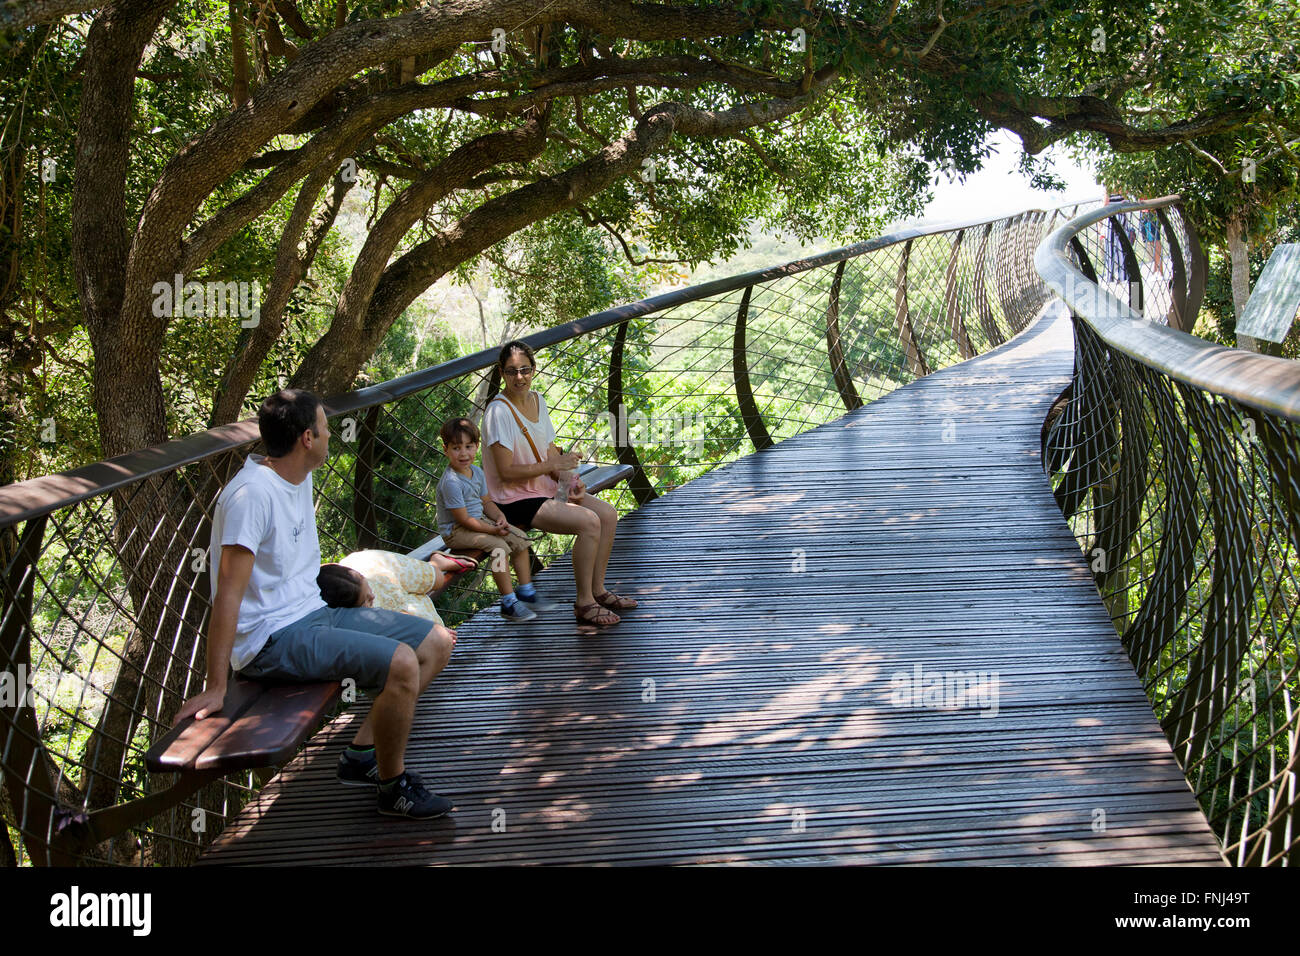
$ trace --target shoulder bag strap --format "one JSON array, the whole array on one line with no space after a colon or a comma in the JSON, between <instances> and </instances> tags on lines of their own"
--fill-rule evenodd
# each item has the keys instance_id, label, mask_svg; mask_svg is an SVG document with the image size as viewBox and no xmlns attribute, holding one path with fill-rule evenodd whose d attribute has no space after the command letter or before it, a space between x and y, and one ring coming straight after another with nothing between
<instances>
[{"instance_id":1,"label":"shoulder bag strap","mask_svg":"<svg viewBox=\"0 0 1300 956\"><path fill-rule=\"evenodd\" d=\"M541 464L544 460L540 454L525 424L511 402L503 396L497 394L492 401L502 401L510 411L522 433L523 433L535 457L537 463Z\"/></svg>"}]
</instances>

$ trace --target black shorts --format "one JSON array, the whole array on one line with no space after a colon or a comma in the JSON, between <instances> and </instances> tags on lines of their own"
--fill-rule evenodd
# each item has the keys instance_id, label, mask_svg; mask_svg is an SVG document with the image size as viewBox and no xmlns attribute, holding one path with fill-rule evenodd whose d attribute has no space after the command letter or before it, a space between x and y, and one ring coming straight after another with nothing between
<instances>
[{"instance_id":1,"label":"black shorts","mask_svg":"<svg viewBox=\"0 0 1300 956\"><path fill-rule=\"evenodd\" d=\"M522 529L532 529L532 520L542 505L550 499L542 497L537 497L518 500L507 503L497 503L508 523Z\"/></svg>"}]
</instances>

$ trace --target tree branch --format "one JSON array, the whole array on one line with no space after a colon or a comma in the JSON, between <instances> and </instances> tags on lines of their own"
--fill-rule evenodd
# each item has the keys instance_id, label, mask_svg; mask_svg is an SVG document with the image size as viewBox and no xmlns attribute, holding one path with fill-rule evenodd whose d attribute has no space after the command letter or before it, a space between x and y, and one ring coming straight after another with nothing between
<instances>
[{"instance_id":1,"label":"tree branch","mask_svg":"<svg viewBox=\"0 0 1300 956\"><path fill-rule=\"evenodd\" d=\"M355 179L345 179L340 169L333 172L331 194L311 224L306 241L299 250L299 238L308 226L308 218L324 181L330 176L319 168L305 182L278 245L276 261L260 307L259 322L254 328L243 330L226 369L214 400L209 427L234 421L240 413L245 398L262 363L282 333L284 310L294 289L307 273L325 237L335 220L345 197L355 183Z\"/></svg>"},{"instance_id":2,"label":"tree branch","mask_svg":"<svg viewBox=\"0 0 1300 956\"><path fill-rule=\"evenodd\" d=\"M408 151L400 142L390 135L386 134L378 134L375 138L377 144L387 147L401 160L409 166L422 173L426 168L427 164L423 158Z\"/></svg>"},{"instance_id":3,"label":"tree branch","mask_svg":"<svg viewBox=\"0 0 1300 956\"><path fill-rule=\"evenodd\" d=\"M632 72L621 68L604 77L547 82L538 89L529 93L483 99L464 98L456 103L457 109L482 115L497 116L516 114L560 97L588 95L621 88L628 89L629 112L634 119L639 119L641 111L635 96L636 86L669 89L695 89L711 82L721 83L738 92L756 92L785 97L800 95L799 84L736 73L710 64L706 61L698 61L682 75L674 76L659 72Z\"/></svg>"},{"instance_id":4,"label":"tree branch","mask_svg":"<svg viewBox=\"0 0 1300 956\"><path fill-rule=\"evenodd\" d=\"M232 107L237 110L249 100L249 62L243 16L238 4L237 0L228 0L228 10L232 56Z\"/></svg>"},{"instance_id":5,"label":"tree branch","mask_svg":"<svg viewBox=\"0 0 1300 956\"><path fill-rule=\"evenodd\" d=\"M382 63L435 50L453 51L463 43L489 36L494 28L504 24L564 22L636 40L667 40L690 36L734 36L755 28L755 20L734 9L703 7L665 7L615 0L556 0L539 10L533 0L498 0L487 4L425 5L393 18L347 24L315 42L240 108L215 122L170 160L146 202L133 245L128 273L126 309L129 315L146 307L149 286L160 264L166 272L166 249L178 246L182 230L209 194L274 136L293 127L315 105L348 77Z\"/></svg>"},{"instance_id":6,"label":"tree branch","mask_svg":"<svg viewBox=\"0 0 1300 956\"><path fill-rule=\"evenodd\" d=\"M459 147L440 163L396 196L370 230L341 293L327 337L360 337L372 296L395 249L413 225L421 219L433 205L492 166L507 162L521 162L539 155L545 146L549 115L544 111L520 129L488 133ZM309 363L314 350L303 364Z\"/></svg>"},{"instance_id":7,"label":"tree branch","mask_svg":"<svg viewBox=\"0 0 1300 956\"><path fill-rule=\"evenodd\" d=\"M719 66L733 72L749 74L758 77L776 79L777 75L768 70L758 69L743 63L730 60L712 45L703 39L697 39L695 44L704 50L710 60Z\"/></svg>"},{"instance_id":8,"label":"tree branch","mask_svg":"<svg viewBox=\"0 0 1300 956\"><path fill-rule=\"evenodd\" d=\"M582 100L580 95L573 95L574 109L574 117L575 125L585 134L602 146L608 146L609 142L607 138L598 133L586 123L582 108Z\"/></svg>"},{"instance_id":9,"label":"tree branch","mask_svg":"<svg viewBox=\"0 0 1300 956\"><path fill-rule=\"evenodd\" d=\"M1300 144L1300 139L1290 143L1286 143L1280 129L1276 123L1270 121L1267 124L1274 139L1278 145L1280 153L1286 157L1289 162L1300 168L1300 157L1292 152L1292 148Z\"/></svg>"},{"instance_id":10,"label":"tree branch","mask_svg":"<svg viewBox=\"0 0 1300 956\"><path fill-rule=\"evenodd\" d=\"M780 179L789 179L789 173L778 165L755 138L750 134L746 132L733 137L749 146L758 156L766 168Z\"/></svg>"},{"instance_id":11,"label":"tree branch","mask_svg":"<svg viewBox=\"0 0 1300 956\"><path fill-rule=\"evenodd\" d=\"M419 85L380 92L340 113L305 145L295 150L285 152L283 158L275 151L263 155L270 161L277 160L274 169L255 186L230 203L197 228L183 241L176 269L184 273L190 271L210 255L224 242L271 207L300 178L335 152L340 141L362 132L372 133L399 117L416 110L451 105L467 87L479 79L475 77L428 86Z\"/></svg>"},{"instance_id":12,"label":"tree branch","mask_svg":"<svg viewBox=\"0 0 1300 956\"><path fill-rule=\"evenodd\" d=\"M1260 111L1255 107L1239 107L1216 113L1203 113L1193 118L1152 129L1143 129L1127 123L1114 105L1095 96L1046 97L1016 93L976 96L972 103L984 117L1015 132L1021 139L1026 152L1033 155L1073 132L1097 132L1104 136L1112 148L1118 152L1133 152L1169 146L1198 137L1229 131L1247 121ZM1042 126L1035 117L1048 118L1049 126Z\"/></svg>"},{"instance_id":13,"label":"tree branch","mask_svg":"<svg viewBox=\"0 0 1300 956\"><path fill-rule=\"evenodd\" d=\"M105 6L104 0L1 0L0 5L0 29L19 31L73 14L82 13Z\"/></svg>"},{"instance_id":14,"label":"tree branch","mask_svg":"<svg viewBox=\"0 0 1300 956\"><path fill-rule=\"evenodd\" d=\"M179 265L161 270L188 272L240 229L267 210L324 155L332 151L337 138L353 130L364 120L372 131L409 112L458 104L471 92L507 89L514 80L505 72L495 70L455 77L435 84L415 85L373 93L336 114L306 145L295 150L272 150L244 161L245 168L274 168L275 172L193 231L183 243ZM633 60L602 61L588 66L562 68L540 74L534 82L552 93L515 103L519 112L548 101L551 95L559 95L558 84L585 78L595 79L610 71L634 72L642 67L700 69L723 80L721 73L705 61L687 55ZM774 92L788 96L793 84L775 84ZM748 86L769 86L743 77L738 80Z\"/></svg>"},{"instance_id":15,"label":"tree branch","mask_svg":"<svg viewBox=\"0 0 1300 956\"><path fill-rule=\"evenodd\" d=\"M927 42L920 52L916 54L915 59L918 61L923 60L932 50L940 37L944 32L949 24L943 17L940 6L940 11L937 16L938 22L938 26L929 38Z\"/></svg>"},{"instance_id":16,"label":"tree branch","mask_svg":"<svg viewBox=\"0 0 1300 956\"><path fill-rule=\"evenodd\" d=\"M271 55L289 60L295 59L299 52L297 46L286 39L280 29L278 19L270 18L267 23L266 36L267 47Z\"/></svg>"},{"instance_id":17,"label":"tree branch","mask_svg":"<svg viewBox=\"0 0 1300 956\"><path fill-rule=\"evenodd\" d=\"M562 143L570 149L576 154L587 157L591 157L597 154L597 151L559 132L551 131L548 134L548 138L556 142Z\"/></svg>"},{"instance_id":18,"label":"tree branch","mask_svg":"<svg viewBox=\"0 0 1300 956\"><path fill-rule=\"evenodd\" d=\"M636 266L642 266L650 264L687 264L687 260L672 258L649 258L637 259L633 254L629 245L625 239L606 219L594 215L584 206L578 206L577 208L588 222L600 225L617 241L629 263Z\"/></svg>"},{"instance_id":19,"label":"tree branch","mask_svg":"<svg viewBox=\"0 0 1300 956\"><path fill-rule=\"evenodd\" d=\"M414 167L385 160L374 154L368 154L355 157L358 166L375 172L387 178L393 178L409 180L416 180L425 174L422 170Z\"/></svg>"},{"instance_id":20,"label":"tree branch","mask_svg":"<svg viewBox=\"0 0 1300 956\"><path fill-rule=\"evenodd\" d=\"M79 298L96 358L94 397L102 452L106 457L148 446L164 439L166 416L161 384L156 375L156 355L140 357L124 346L135 330L122 317L129 242L126 208L135 79L145 50L173 0L123 0L97 16L87 36L71 204L71 254ZM132 415L120 414L117 390L123 381L135 382L152 371L155 378L132 396Z\"/></svg>"},{"instance_id":21,"label":"tree branch","mask_svg":"<svg viewBox=\"0 0 1300 956\"><path fill-rule=\"evenodd\" d=\"M1184 144L1195 154L1203 159L1215 167L1225 176L1231 176L1229 170L1214 156L1201 148L1193 140L1187 140Z\"/></svg>"},{"instance_id":22,"label":"tree branch","mask_svg":"<svg viewBox=\"0 0 1300 956\"><path fill-rule=\"evenodd\" d=\"M300 38L310 40L315 39L314 33L302 18L293 0L274 0L274 8L288 27Z\"/></svg>"},{"instance_id":23,"label":"tree branch","mask_svg":"<svg viewBox=\"0 0 1300 956\"><path fill-rule=\"evenodd\" d=\"M504 182L527 182L534 181L536 177L528 176L501 171L494 171L481 174L466 181L461 188L466 190L473 189L481 189L489 185Z\"/></svg>"},{"instance_id":24,"label":"tree branch","mask_svg":"<svg viewBox=\"0 0 1300 956\"><path fill-rule=\"evenodd\" d=\"M839 75L835 69L820 70L807 97L744 104L724 111L699 110L676 102L662 103L647 111L635 128L590 159L564 171L516 189L485 202L438 235L415 246L385 270L369 298L363 323L334 323L306 357L293 379L293 385L330 393L345 390L393 322L416 297L454 267L529 224L581 203L618 179L638 173L643 160L664 147L674 134L727 138L751 127L772 122L800 111L825 92Z\"/></svg>"}]
</instances>

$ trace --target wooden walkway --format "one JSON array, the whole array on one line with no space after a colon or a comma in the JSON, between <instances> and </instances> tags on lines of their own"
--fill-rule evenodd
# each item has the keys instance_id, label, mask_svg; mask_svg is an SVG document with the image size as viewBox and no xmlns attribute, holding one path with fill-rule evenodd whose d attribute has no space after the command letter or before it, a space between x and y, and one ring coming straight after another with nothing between
<instances>
[{"instance_id":1,"label":"wooden walkway","mask_svg":"<svg viewBox=\"0 0 1300 956\"><path fill-rule=\"evenodd\" d=\"M532 625L506 625L491 611L466 624L451 664L422 701L407 759L436 790L455 798L459 809L443 820L414 824L377 815L373 795L334 783L335 760L361 715L359 706L326 730L224 831L201 862L234 864L651 863L1100 864L1219 864L1216 844L1111 627L1079 548L1055 505L1039 465L1039 430L1047 408L1069 379L1072 358L1069 321L1048 315L1002 350L927 377L835 422L711 472L623 520L609 580L643 602L612 630L579 636L566 604ZM557 602L572 602L572 576L558 563L538 583Z\"/></svg>"}]
</instances>

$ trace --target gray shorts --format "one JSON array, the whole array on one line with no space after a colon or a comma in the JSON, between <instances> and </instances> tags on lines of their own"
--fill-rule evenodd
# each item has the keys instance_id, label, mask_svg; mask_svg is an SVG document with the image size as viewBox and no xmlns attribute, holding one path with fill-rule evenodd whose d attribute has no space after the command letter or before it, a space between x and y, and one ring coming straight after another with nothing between
<instances>
[{"instance_id":1,"label":"gray shorts","mask_svg":"<svg viewBox=\"0 0 1300 956\"><path fill-rule=\"evenodd\" d=\"M326 608L318 610L272 633L266 644L250 663L239 672L240 677L257 680L299 682L353 679L357 688L375 697L386 684L391 659L400 642L416 650L435 626L427 619L378 608Z\"/></svg>"}]
</instances>

